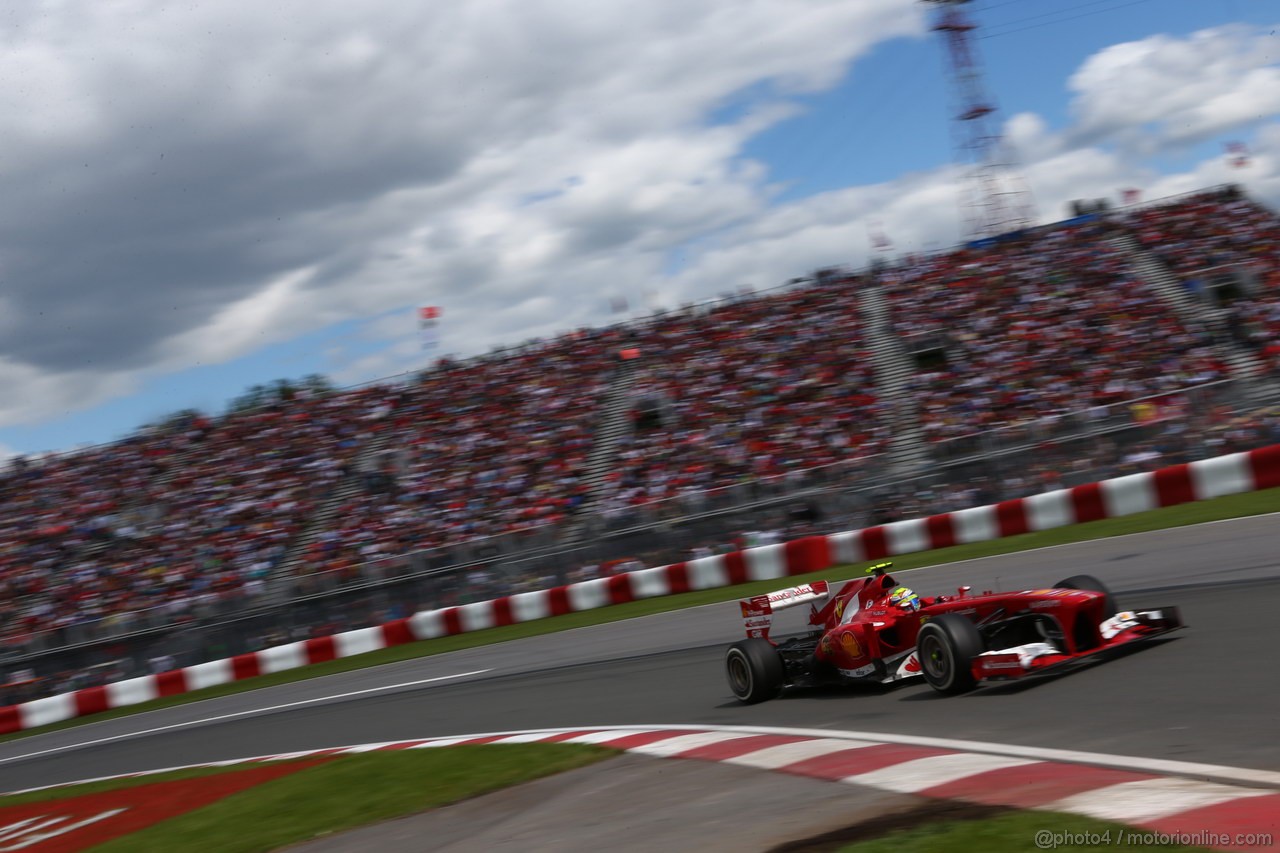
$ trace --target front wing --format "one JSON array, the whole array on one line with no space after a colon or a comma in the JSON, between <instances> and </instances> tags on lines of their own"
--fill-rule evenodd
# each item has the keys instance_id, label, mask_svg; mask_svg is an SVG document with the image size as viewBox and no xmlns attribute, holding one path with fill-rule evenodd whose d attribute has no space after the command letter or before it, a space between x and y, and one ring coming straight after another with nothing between
<instances>
[{"instance_id":1,"label":"front wing","mask_svg":"<svg viewBox=\"0 0 1280 853\"><path fill-rule=\"evenodd\" d=\"M986 652L975 657L972 662L973 676L981 683L992 683L1059 674L1080 664L1104 657L1122 648L1129 647L1167 634L1184 627L1178 607L1164 607L1158 609L1122 612L1102 624L1102 644L1089 650L1072 654L1065 654L1038 643L1025 646Z\"/></svg>"}]
</instances>

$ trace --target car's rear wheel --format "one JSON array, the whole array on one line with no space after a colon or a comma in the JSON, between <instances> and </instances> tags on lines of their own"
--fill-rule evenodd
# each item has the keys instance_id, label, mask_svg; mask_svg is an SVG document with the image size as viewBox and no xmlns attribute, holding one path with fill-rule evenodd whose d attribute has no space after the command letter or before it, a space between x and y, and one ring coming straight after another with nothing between
<instances>
[{"instance_id":1,"label":"car's rear wheel","mask_svg":"<svg viewBox=\"0 0 1280 853\"><path fill-rule=\"evenodd\" d=\"M984 650L983 640L976 626L965 617L955 614L941 614L922 625L917 636L917 654L925 680L937 691L946 694L958 694L971 689L977 684L972 672L972 660Z\"/></svg>"},{"instance_id":2,"label":"car's rear wheel","mask_svg":"<svg viewBox=\"0 0 1280 853\"><path fill-rule=\"evenodd\" d=\"M1081 574L1067 578L1055 584L1055 588L1062 588L1098 592L1104 595L1103 607L1103 620L1115 615L1118 609L1111 591L1105 584L1094 576Z\"/></svg>"},{"instance_id":3,"label":"car's rear wheel","mask_svg":"<svg viewBox=\"0 0 1280 853\"><path fill-rule=\"evenodd\" d=\"M744 703L753 704L778 696L785 680L785 668L781 657L772 644L763 639L751 638L733 644L727 651L725 661L726 673L730 688L737 699Z\"/></svg>"}]
</instances>

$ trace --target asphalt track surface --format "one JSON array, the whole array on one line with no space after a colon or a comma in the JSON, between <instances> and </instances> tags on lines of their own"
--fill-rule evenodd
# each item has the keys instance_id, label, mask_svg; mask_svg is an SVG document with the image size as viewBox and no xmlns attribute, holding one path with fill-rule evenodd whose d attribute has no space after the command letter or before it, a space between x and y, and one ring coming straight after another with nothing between
<instances>
[{"instance_id":1,"label":"asphalt track surface","mask_svg":"<svg viewBox=\"0 0 1280 853\"><path fill-rule=\"evenodd\" d=\"M832 689L797 691L757 706L740 706L727 690L722 670L723 651L743 631L736 604L729 602L409 661L160 710L0 744L0 791L193 763L350 744L541 727L666 724L765 725L933 736L1280 770L1280 514L1094 541L900 573L899 578L922 594L952 593L961 582L980 590L1038 588L1077 573L1093 573L1117 591L1121 607L1180 605L1189 628L1168 639L1058 679L943 698L919 682L886 689Z\"/></svg>"}]
</instances>

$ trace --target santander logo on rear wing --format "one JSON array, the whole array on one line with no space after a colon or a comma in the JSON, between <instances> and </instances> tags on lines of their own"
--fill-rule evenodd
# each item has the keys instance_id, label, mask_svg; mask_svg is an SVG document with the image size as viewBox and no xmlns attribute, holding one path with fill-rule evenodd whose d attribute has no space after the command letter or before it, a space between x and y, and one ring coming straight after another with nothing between
<instances>
[{"instance_id":1,"label":"santander logo on rear wing","mask_svg":"<svg viewBox=\"0 0 1280 853\"><path fill-rule=\"evenodd\" d=\"M825 581L818 581L760 595L739 601L748 638L769 639L769 632L772 622L772 615L775 611L814 601L825 599L829 594L829 584Z\"/></svg>"}]
</instances>

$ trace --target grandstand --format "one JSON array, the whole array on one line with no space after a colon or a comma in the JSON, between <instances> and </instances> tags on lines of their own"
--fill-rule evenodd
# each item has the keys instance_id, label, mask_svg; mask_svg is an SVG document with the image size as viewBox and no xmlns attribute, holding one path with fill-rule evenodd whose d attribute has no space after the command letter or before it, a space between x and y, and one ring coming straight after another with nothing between
<instances>
[{"instance_id":1,"label":"grandstand","mask_svg":"<svg viewBox=\"0 0 1280 853\"><path fill-rule=\"evenodd\" d=\"M419 376L324 394L302 392L248 412L180 419L106 446L15 463L0 480L0 666L6 703L164 665L181 664L441 606L608 573L626 561L652 564L783 532L790 535L937 512L1279 441L1273 382L1280 360L1280 218L1232 187L1074 220L857 272L827 270L767 293L696 306L435 367Z\"/></svg>"},{"instance_id":2,"label":"grandstand","mask_svg":"<svg viewBox=\"0 0 1280 853\"><path fill-rule=\"evenodd\" d=\"M1280 367L1280 220L1273 212L1236 191L1227 190L1196 194L1172 203L1137 211L1129 217L1129 229L1140 250L1155 259L1156 272L1176 282L1186 295L1192 313L1243 349L1244 355L1237 353L1238 370L1247 374L1261 371L1275 374Z\"/></svg>"},{"instance_id":3,"label":"grandstand","mask_svg":"<svg viewBox=\"0 0 1280 853\"><path fill-rule=\"evenodd\" d=\"M907 339L926 336L930 348L941 351L936 364L920 370L912 387L926 440L946 443L982 430L1016 425L1225 379L1227 369L1206 330L1190 328L1136 275L1126 254L1107 239L1112 224L1098 221L1039 230L1021 238L938 257L901 271L901 279L890 291L892 324ZM1131 352L1142 352L1142 359L1126 358Z\"/></svg>"}]
</instances>

